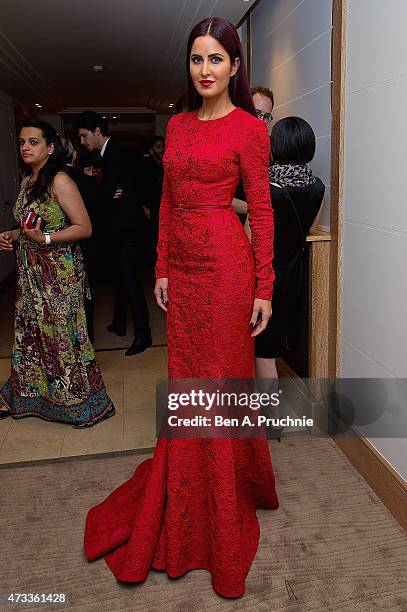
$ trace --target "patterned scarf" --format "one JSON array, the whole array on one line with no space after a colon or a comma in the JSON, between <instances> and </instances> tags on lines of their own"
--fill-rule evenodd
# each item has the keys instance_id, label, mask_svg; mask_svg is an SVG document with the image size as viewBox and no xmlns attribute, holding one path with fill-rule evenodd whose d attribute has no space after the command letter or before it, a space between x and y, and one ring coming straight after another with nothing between
<instances>
[{"instance_id":1,"label":"patterned scarf","mask_svg":"<svg viewBox=\"0 0 407 612\"><path fill-rule=\"evenodd\" d=\"M315 183L316 179L313 175L312 170L305 164L297 164L293 165L289 164L283 164L273 163L270 167L269 171L270 181L272 183L276 183L283 187L304 187L309 185Z\"/></svg>"}]
</instances>

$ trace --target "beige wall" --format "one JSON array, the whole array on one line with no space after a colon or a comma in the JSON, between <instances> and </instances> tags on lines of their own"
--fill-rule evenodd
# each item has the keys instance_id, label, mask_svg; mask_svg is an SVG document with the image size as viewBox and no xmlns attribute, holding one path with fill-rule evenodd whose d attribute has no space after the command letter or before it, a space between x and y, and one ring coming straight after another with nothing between
<instances>
[{"instance_id":1,"label":"beige wall","mask_svg":"<svg viewBox=\"0 0 407 612\"><path fill-rule=\"evenodd\" d=\"M342 377L407 378L407 212L406 179L407 39L405 33L405 24L407 20L407 1L393 0L384 3L380 0L348 0L346 67L345 183L343 241L341 371ZM407 442L405 438L369 436L369 427L360 427L362 431L403 477L407 480ZM385 401L390 408L380 418L380 431L392 433L407 427L407 385L404 395L390 394Z\"/></svg>"},{"instance_id":2,"label":"beige wall","mask_svg":"<svg viewBox=\"0 0 407 612\"><path fill-rule=\"evenodd\" d=\"M275 92L275 103L274 122L286 116L299 116L308 121L313 128L317 139L316 155L311 165L314 172L326 185L326 194L321 224L329 229L331 118L330 95L331 63L332 0L261 0L252 14L252 84L270 87Z\"/></svg>"}]
</instances>

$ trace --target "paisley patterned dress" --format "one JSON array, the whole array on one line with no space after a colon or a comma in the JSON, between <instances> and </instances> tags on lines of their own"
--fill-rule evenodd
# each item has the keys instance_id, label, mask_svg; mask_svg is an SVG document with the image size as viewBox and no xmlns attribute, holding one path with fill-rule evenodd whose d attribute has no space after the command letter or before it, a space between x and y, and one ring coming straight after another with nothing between
<instances>
[{"instance_id":1,"label":"paisley patterned dress","mask_svg":"<svg viewBox=\"0 0 407 612\"><path fill-rule=\"evenodd\" d=\"M22 234L18 240L16 253L17 257L18 282L15 315L15 337L11 360L11 376L0 390L0 396L9 409L13 417L37 416L49 420L75 424L91 424L101 419L113 406L111 400L107 394L93 348L88 336L83 300L87 282L79 243L38 244ZM20 193L14 207L14 216L17 222L32 209L46 221L46 229L50 233L64 229L69 223L67 217L54 196L50 196L43 202L35 202L26 207L27 179L23 179Z\"/></svg>"}]
</instances>

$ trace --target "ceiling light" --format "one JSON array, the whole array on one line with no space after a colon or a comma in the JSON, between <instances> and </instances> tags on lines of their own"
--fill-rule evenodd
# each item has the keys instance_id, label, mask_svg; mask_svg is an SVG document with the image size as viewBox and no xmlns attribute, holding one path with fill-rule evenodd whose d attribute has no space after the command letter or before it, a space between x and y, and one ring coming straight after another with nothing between
<instances>
[{"instance_id":1,"label":"ceiling light","mask_svg":"<svg viewBox=\"0 0 407 612\"><path fill-rule=\"evenodd\" d=\"M116 119L117 119L117 116L114 116L111 118Z\"/></svg>"},{"instance_id":2,"label":"ceiling light","mask_svg":"<svg viewBox=\"0 0 407 612\"><path fill-rule=\"evenodd\" d=\"M92 70L95 72L99 72L103 71L103 65L93 65Z\"/></svg>"},{"instance_id":3,"label":"ceiling light","mask_svg":"<svg viewBox=\"0 0 407 612\"><path fill-rule=\"evenodd\" d=\"M106 119L106 116L102 116L103 119Z\"/></svg>"},{"instance_id":4,"label":"ceiling light","mask_svg":"<svg viewBox=\"0 0 407 612\"><path fill-rule=\"evenodd\" d=\"M42 105L38 103L37 103L34 105L38 108L42 108Z\"/></svg>"},{"instance_id":5,"label":"ceiling light","mask_svg":"<svg viewBox=\"0 0 407 612\"><path fill-rule=\"evenodd\" d=\"M168 105L169 108L173 108L174 107L174 103L172 103Z\"/></svg>"}]
</instances>

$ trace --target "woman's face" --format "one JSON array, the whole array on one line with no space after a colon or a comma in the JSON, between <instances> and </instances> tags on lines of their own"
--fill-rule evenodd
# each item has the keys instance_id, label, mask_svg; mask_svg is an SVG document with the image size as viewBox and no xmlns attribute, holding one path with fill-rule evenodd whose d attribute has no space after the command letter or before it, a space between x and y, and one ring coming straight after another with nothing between
<instances>
[{"instance_id":1,"label":"woman's face","mask_svg":"<svg viewBox=\"0 0 407 612\"><path fill-rule=\"evenodd\" d=\"M42 133L41 129L33 127L25 127L21 129L19 140L20 153L24 162L31 166L42 166L47 160L50 153L51 155L54 149L53 144L47 145L46 141Z\"/></svg>"},{"instance_id":2,"label":"woman's face","mask_svg":"<svg viewBox=\"0 0 407 612\"><path fill-rule=\"evenodd\" d=\"M229 55L225 48L214 38L208 34L204 36L197 37L193 43L190 56L190 73L195 88L202 97L207 99L216 98L225 92L228 88L230 78L237 72L240 61L238 58L232 63Z\"/></svg>"}]
</instances>

